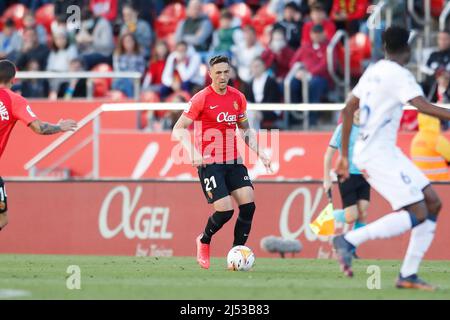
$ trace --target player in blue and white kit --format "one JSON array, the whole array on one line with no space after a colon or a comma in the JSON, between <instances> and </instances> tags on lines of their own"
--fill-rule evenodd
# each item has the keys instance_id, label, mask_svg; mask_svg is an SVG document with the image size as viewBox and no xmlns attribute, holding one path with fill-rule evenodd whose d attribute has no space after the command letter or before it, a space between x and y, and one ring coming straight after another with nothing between
<instances>
[{"instance_id":1,"label":"player in blue and white kit","mask_svg":"<svg viewBox=\"0 0 450 320\"><path fill-rule=\"evenodd\" d=\"M360 108L360 135L355 145L353 157L353 162L367 177L369 184L390 203L394 211L362 228L350 231L333 239L333 244L343 272L348 276L353 276L352 267L352 249L369 240L394 237L412 230L409 244L396 285L399 288L410 288L434 291L435 287L422 280L417 274L421 260L431 244L434 236L438 214L441 208L441 201L427 178L401 151L396 145L397 134L404 104L409 103L421 112L446 120L450 120L450 111L431 104L425 99L422 90L409 70L404 67L408 62L411 54L408 43L409 31L399 27L390 27L383 33L383 41L385 49L385 59L379 61L367 69L354 89L343 111L342 142L342 154L338 161L336 172L345 179L348 175L348 145L354 111Z\"/></svg>"}]
</instances>

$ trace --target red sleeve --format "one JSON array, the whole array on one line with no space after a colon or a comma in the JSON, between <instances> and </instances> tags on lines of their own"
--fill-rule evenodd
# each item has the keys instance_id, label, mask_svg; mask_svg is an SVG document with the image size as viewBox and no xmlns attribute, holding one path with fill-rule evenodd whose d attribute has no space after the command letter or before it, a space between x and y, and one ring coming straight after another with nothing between
<instances>
[{"instance_id":1,"label":"red sleeve","mask_svg":"<svg viewBox=\"0 0 450 320\"><path fill-rule=\"evenodd\" d=\"M310 33L312 26L312 22L307 22L303 27L302 32L301 45L311 43Z\"/></svg>"},{"instance_id":2,"label":"red sleeve","mask_svg":"<svg viewBox=\"0 0 450 320\"><path fill-rule=\"evenodd\" d=\"M28 126L33 121L38 119L31 109L31 108L28 103L27 100L19 95L13 94L15 95L11 95L12 103L12 111L13 115L16 119L21 120L24 124Z\"/></svg>"},{"instance_id":3,"label":"red sleeve","mask_svg":"<svg viewBox=\"0 0 450 320\"><path fill-rule=\"evenodd\" d=\"M364 18L367 11L368 4L367 0L360 0L355 2L357 3L353 5L355 7L353 12L348 14L347 19L349 20L353 20L360 19Z\"/></svg>"},{"instance_id":4,"label":"red sleeve","mask_svg":"<svg viewBox=\"0 0 450 320\"><path fill-rule=\"evenodd\" d=\"M246 116L247 106L247 101L245 97L242 93L239 93L241 102L238 116L238 122L242 122L247 120L247 114Z\"/></svg>"},{"instance_id":5,"label":"red sleeve","mask_svg":"<svg viewBox=\"0 0 450 320\"><path fill-rule=\"evenodd\" d=\"M324 25L325 33L326 31L328 41L332 41L331 40L334 35L336 31L336 28L334 22L330 20L326 20L328 21L325 21L323 27Z\"/></svg>"},{"instance_id":6,"label":"red sleeve","mask_svg":"<svg viewBox=\"0 0 450 320\"><path fill-rule=\"evenodd\" d=\"M192 97L183 113L183 114L189 118L194 121L197 120L204 107L204 95L200 92L198 93Z\"/></svg>"},{"instance_id":7,"label":"red sleeve","mask_svg":"<svg viewBox=\"0 0 450 320\"><path fill-rule=\"evenodd\" d=\"M301 58L303 50L303 43L302 46L296 50L293 56L290 61L289 66L289 68L292 68L295 63L301 61Z\"/></svg>"},{"instance_id":8,"label":"red sleeve","mask_svg":"<svg viewBox=\"0 0 450 320\"><path fill-rule=\"evenodd\" d=\"M333 3L331 12L330 16L334 19L336 14L341 11L340 0L334 0Z\"/></svg>"}]
</instances>

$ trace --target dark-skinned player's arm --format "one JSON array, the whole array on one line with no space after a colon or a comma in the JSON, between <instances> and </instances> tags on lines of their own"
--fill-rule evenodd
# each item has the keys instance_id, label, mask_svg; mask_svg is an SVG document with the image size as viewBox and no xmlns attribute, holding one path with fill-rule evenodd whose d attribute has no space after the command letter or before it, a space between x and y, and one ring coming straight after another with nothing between
<instances>
[{"instance_id":1,"label":"dark-skinned player's arm","mask_svg":"<svg viewBox=\"0 0 450 320\"><path fill-rule=\"evenodd\" d=\"M352 126L353 122L353 117L354 113L359 107L359 98L351 94L342 112L342 117L343 121L342 126L342 151L337 163L336 170L336 174L340 177L341 181L346 180L349 176L349 169L348 152L349 140Z\"/></svg>"},{"instance_id":2,"label":"dark-skinned player's arm","mask_svg":"<svg viewBox=\"0 0 450 320\"><path fill-rule=\"evenodd\" d=\"M60 120L57 124L53 124L41 121L41 120L36 119L29 124L30 129L32 129L35 133L43 135L48 135L55 134L61 132L71 131L75 131L77 127L77 125L76 121L72 120Z\"/></svg>"},{"instance_id":3,"label":"dark-skinned player's arm","mask_svg":"<svg viewBox=\"0 0 450 320\"><path fill-rule=\"evenodd\" d=\"M410 104L418 109L419 112L445 120L450 121L450 110L435 105L430 103L422 96L418 96L408 101Z\"/></svg>"},{"instance_id":4,"label":"dark-skinned player's arm","mask_svg":"<svg viewBox=\"0 0 450 320\"><path fill-rule=\"evenodd\" d=\"M261 160L266 168L268 173L273 173L271 166L271 161L270 157L266 155L264 151L260 149L257 140L255 130L251 128L246 116L245 118L237 122L237 125L243 139L250 149L254 151Z\"/></svg>"},{"instance_id":5,"label":"dark-skinned player's arm","mask_svg":"<svg viewBox=\"0 0 450 320\"><path fill-rule=\"evenodd\" d=\"M193 167L203 166L203 158L201 154L197 151L191 141L191 136L187 128L189 128L193 122L193 120L183 114L182 114L177 121L174 126L172 132L172 140L179 141L188 153L192 163Z\"/></svg>"}]
</instances>

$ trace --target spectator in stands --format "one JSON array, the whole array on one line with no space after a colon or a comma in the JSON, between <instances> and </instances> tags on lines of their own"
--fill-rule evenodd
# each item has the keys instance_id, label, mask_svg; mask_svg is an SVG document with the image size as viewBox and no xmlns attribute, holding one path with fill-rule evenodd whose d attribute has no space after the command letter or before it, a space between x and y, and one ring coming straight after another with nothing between
<instances>
[{"instance_id":1,"label":"spectator in stands","mask_svg":"<svg viewBox=\"0 0 450 320\"><path fill-rule=\"evenodd\" d=\"M444 69L445 68L441 68L436 71L436 81L433 92L434 93L432 97L430 97L430 100L441 104L446 104L450 102L450 73L449 71Z\"/></svg>"},{"instance_id":2,"label":"spectator in stands","mask_svg":"<svg viewBox=\"0 0 450 320\"><path fill-rule=\"evenodd\" d=\"M298 6L295 2L291 1L286 4L283 11L283 16L282 20L278 22L273 26L273 30L280 29L280 28L284 31L286 39L290 47L295 50L300 47L301 36L301 32L303 23L301 19L301 14Z\"/></svg>"},{"instance_id":3,"label":"spectator in stands","mask_svg":"<svg viewBox=\"0 0 450 320\"><path fill-rule=\"evenodd\" d=\"M39 65L38 70L45 70L49 53L49 49L46 44L39 43L38 36L35 28L28 28L23 30L23 44L19 55L18 56L16 65L19 70L23 70L28 64L30 60L34 60L38 61Z\"/></svg>"},{"instance_id":4,"label":"spectator in stands","mask_svg":"<svg viewBox=\"0 0 450 320\"><path fill-rule=\"evenodd\" d=\"M62 15L59 15L55 16L55 20L51 23L51 35L53 38L53 35L58 33L65 32L67 33L69 37L72 35L72 30L70 33L67 27L66 20L66 16L61 14Z\"/></svg>"},{"instance_id":5,"label":"spectator in stands","mask_svg":"<svg viewBox=\"0 0 450 320\"><path fill-rule=\"evenodd\" d=\"M282 29L274 29L272 33L270 42L268 48L262 53L261 57L265 63L266 67L270 69L275 75L277 81L281 83L289 71L290 67L290 62L295 52L292 48L288 46L285 37L285 35Z\"/></svg>"},{"instance_id":6,"label":"spectator in stands","mask_svg":"<svg viewBox=\"0 0 450 320\"><path fill-rule=\"evenodd\" d=\"M450 33L449 29L444 31L439 31L437 39L438 50L432 53L426 63L426 70L428 76L425 83L425 89L429 92L432 86L435 84L436 74L437 71L442 69L450 71Z\"/></svg>"},{"instance_id":7,"label":"spectator in stands","mask_svg":"<svg viewBox=\"0 0 450 320\"><path fill-rule=\"evenodd\" d=\"M114 43L112 27L108 20L107 20L101 16L94 16L90 11L86 10L83 14L80 28L77 32L75 37L77 48L81 56L81 58L87 70L91 69L96 65L102 63L107 63L111 65L111 60L114 47Z\"/></svg>"},{"instance_id":8,"label":"spectator in stands","mask_svg":"<svg viewBox=\"0 0 450 320\"><path fill-rule=\"evenodd\" d=\"M62 83L59 91L58 96L63 96L65 100L69 100L74 97L79 98L87 97L86 79L82 79L74 78L69 81ZM69 72L78 72L85 71L84 66L84 61L80 58L75 58L70 61L69 68Z\"/></svg>"},{"instance_id":9,"label":"spectator in stands","mask_svg":"<svg viewBox=\"0 0 450 320\"><path fill-rule=\"evenodd\" d=\"M218 30L214 31L212 40L211 49L212 54L217 55L228 55L231 59L231 50L232 46L241 41L243 37L242 30L238 27L232 25L233 16L229 10L225 9L221 11L221 13Z\"/></svg>"},{"instance_id":10,"label":"spectator in stands","mask_svg":"<svg viewBox=\"0 0 450 320\"><path fill-rule=\"evenodd\" d=\"M33 13L29 11L24 15L23 22L24 26L24 30L32 28L36 30L38 41L40 44L47 45L48 43L47 31L46 31L45 27L41 25L36 23L36 20Z\"/></svg>"},{"instance_id":11,"label":"spectator in stands","mask_svg":"<svg viewBox=\"0 0 450 320\"><path fill-rule=\"evenodd\" d=\"M54 1L52 0L20 0L20 3L24 4L25 6L33 12L37 10L37 9L45 4L51 3Z\"/></svg>"},{"instance_id":12,"label":"spectator in stands","mask_svg":"<svg viewBox=\"0 0 450 320\"><path fill-rule=\"evenodd\" d=\"M269 75L264 62L262 58L258 57L252 61L251 66L252 79L246 91L246 95L248 102L259 103L280 103L282 97L279 86L275 79ZM259 129L259 128L268 129L279 128L279 123L276 122L280 120L281 111L258 111L254 113L252 118L252 111L248 111L249 119L255 118L259 122L252 128Z\"/></svg>"},{"instance_id":13,"label":"spectator in stands","mask_svg":"<svg viewBox=\"0 0 450 320\"><path fill-rule=\"evenodd\" d=\"M322 25L314 25L310 32L311 43L302 43L302 45L296 52L291 61L291 67L297 62L301 62L304 68L298 71L291 82L291 102L298 103L302 101L302 78L307 76L309 87L309 103L319 103L326 93L330 85L329 84L330 77L328 73L327 64L327 57L326 53L328 42ZM318 112L310 112L310 121L311 125L317 125L318 116Z\"/></svg>"},{"instance_id":14,"label":"spectator in stands","mask_svg":"<svg viewBox=\"0 0 450 320\"><path fill-rule=\"evenodd\" d=\"M303 27L302 32L302 44L311 44L311 29L316 25L321 25L325 32L326 37L329 42L337 30L333 21L329 20L326 12L323 5L318 2L316 2L311 5L310 19L311 21L306 22Z\"/></svg>"},{"instance_id":15,"label":"spectator in stands","mask_svg":"<svg viewBox=\"0 0 450 320\"><path fill-rule=\"evenodd\" d=\"M22 46L22 38L20 34L16 29L14 21L12 19L8 19L5 23L2 32L0 32L0 59L8 59L14 61L16 61L17 58Z\"/></svg>"},{"instance_id":16,"label":"spectator in stands","mask_svg":"<svg viewBox=\"0 0 450 320\"><path fill-rule=\"evenodd\" d=\"M243 27L244 41L238 43L232 47L233 60L233 64L237 67L238 75L243 81L248 83L251 79L251 75L250 68L251 63L256 57L260 56L264 49L257 39L255 30L252 26L248 25Z\"/></svg>"},{"instance_id":17,"label":"spectator in stands","mask_svg":"<svg viewBox=\"0 0 450 320\"><path fill-rule=\"evenodd\" d=\"M151 59L145 76L143 81L142 90L147 91L151 91L159 93L161 89L162 85L162 76L168 55L169 55L169 50L168 46L166 42L162 40L157 40L155 45Z\"/></svg>"},{"instance_id":18,"label":"spectator in stands","mask_svg":"<svg viewBox=\"0 0 450 320\"><path fill-rule=\"evenodd\" d=\"M168 56L162 76L162 83L163 83L160 94L162 99L166 98L170 94L182 90L191 93L193 92L195 86L203 86L205 82L205 76L201 74L200 70L201 62L201 58L194 48L183 41L177 43L174 51Z\"/></svg>"},{"instance_id":19,"label":"spectator in stands","mask_svg":"<svg viewBox=\"0 0 450 320\"><path fill-rule=\"evenodd\" d=\"M90 0L89 3L89 7L94 16L99 17L101 16L111 22L112 22L117 18L118 10L118 0Z\"/></svg>"},{"instance_id":20,"label":"spectator in stands","mask_svg":"<svg viewBox=\"0 0 450 320\"><path fill-rule=\"evenodd\" d=\"M331 17L335 22L337 29L346 29L351 36L359 31L361 21L365 18L369 2L368 0L334 0L332 9L331 13Z\"/></svg>"},{"instance_id":21,"label":"spectator in stands","mask_svg":"<svg viewBox=\"0 0 450 320\"><path fill-rule=\"evenodd\" d=\"M44 98L48 96L49 92L49 85L47 79L27 79L21 81L20 86L20 93L23 97L30 98ZM40 64L38 60L34 59L31 59L27 61L25 68L26 71L40 71Z\"/></svg>"},{"instance_id":22,"label":"spectator in stands","mask_svg":"<svg viewBox=\"0 0 450 320\"><path fill-rule=\"evenodd\" d=\"M133 71L143 73L145 70L145 61L144 56L137 40L132 33L122 34L119 40L119 43L113 57L113 67L114 71L124 72L127 71L131 72ZM132 79L123 78L119 79L115 79L112 84L112 89L121 91L128 97L133 97L134 93L134 85Z\"/></svg>"},{"instance_id":23,"label":"spectator in stands","mask_svg":"<svg viewBox=\"0 0 450 320\"><path fill-rule=\"evenodd\" d=\"M183 41L194 47L196 51L204 52L208 50L210 46L212 38L213 27L208 17L202 12L202 2L199 0L190 0L186 10L186 19L183 20L178 24L175 35L175 41L178 42Z\"/></svg>"},{"instance_id":24,"label":"spectator in stands","mask_svg":"<svg viewBox=\"0 0 450 320\"><path fill-rule=\"evenodd\" d=\"M68 72L70 63L78 54L76 46L70 44L67 32L63 32L59 31L53 35L53 40L50 54L49 54L47 62L47 71L62 72ZM56 100L58 96L58 92L62 83L66 82L61 79L51 79L50 82L50 90L49 99Z\"/></svg>"},{"instance_id":25,"label":"spectator in stands","mask_svg":"<svg viewBox=\"0 0 450 320\"><path fill-rule=\"evenodd\" d=\"M149 59L150 55L150 49L153 42L153 36L151 27L147 21L138 18L138 13L135 9L132 4L128 3L122 6L122 14L123 24L120 31L121 36L129 33L133 34L137 41L140 47L142 48L145 59Z\"/></svg>"}]
</instances>

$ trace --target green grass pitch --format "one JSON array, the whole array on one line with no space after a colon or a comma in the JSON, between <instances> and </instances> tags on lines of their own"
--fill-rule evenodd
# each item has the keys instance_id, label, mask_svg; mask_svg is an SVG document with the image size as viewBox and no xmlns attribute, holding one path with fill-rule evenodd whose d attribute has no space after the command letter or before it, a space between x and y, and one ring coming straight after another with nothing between
<instances>
[{"instance_id":1,"label":"green grass pitch","mask_svg":"<svg viewBox=\"0 0 450 320\"><path fill-rule=\"evenodd\" d=\"M247 272L234 272L225 270L226 258L212 258L211 269L205 271L197 265L193 257L160 258L150 257L69 256L59 255L4 255L0 256L0 298L19 299L192 299L234 299L238 300L265 299L450 299L450 261L426 261L422 264L421 273L424 279L441 287L435 292L424 292L413 290L400 290L393 287L401 262L392 260L357 260L354 264L355 278L346 279L340 272L336 261L332 260L264 258L257 258L253 271ZM381 289L368 290L367 285L368 274L366 269L371 265L378 265L381 271ZM81 289L68 290L66 285L70 275L66 269L71 265L79 266L81 273Z\"/></svg>"}]
</instances>

